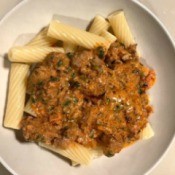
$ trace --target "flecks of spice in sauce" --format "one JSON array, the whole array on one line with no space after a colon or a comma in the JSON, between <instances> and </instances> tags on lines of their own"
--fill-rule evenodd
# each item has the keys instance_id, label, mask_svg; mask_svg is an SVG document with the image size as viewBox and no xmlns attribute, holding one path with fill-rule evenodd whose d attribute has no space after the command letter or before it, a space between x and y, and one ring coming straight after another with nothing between
<instances>
[{"instance_id":1,"label":"flecks of spice in sauce","mask_svg":"<svg viewBox=\"0 0 175 175\"><path fill-rule=\"evenodd\" d=\"M123 147L139 139L139 133L146 125L149 116L152 111L146 92L155 83L155 72L144 66L140 63L136 53L136 44L126 48L120 42L114 42L106 53L101 46L94 50L80 50L75 53L69 53L65 54L59 53L51 53L42 63L38 63L33 70L28 80L28 90L31 95L33 109L38 117L27 116L23 119L22 124L23 134L26 140L38 142L42 142L63 148L67 148L70 144L76 142L90 148L102 147L105 156L112 157L115 153L120 152Z\"/></svg>"}]
</instances>

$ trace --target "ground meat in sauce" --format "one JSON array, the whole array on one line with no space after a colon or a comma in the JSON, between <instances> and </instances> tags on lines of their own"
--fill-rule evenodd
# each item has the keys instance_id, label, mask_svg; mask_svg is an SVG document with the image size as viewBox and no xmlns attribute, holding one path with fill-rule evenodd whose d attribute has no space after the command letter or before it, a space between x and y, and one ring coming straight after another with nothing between
<instances>
[{"instance_id":1,"label":"ground meat in sauce","mask_svg":"<svg viewBox=\"0 0 175 175\"><path fill-rule=\"evenodd\" d=\"M25 139L29 141L42 142L53 145L57 147L67 148L71 144L75 142L79 143L87 147L95 148L100 146L106 156L111 156L119 152L127 145L139 139L139 133L146 125L149 116L152 111L146 92L155 82L155 72L144 66L140 63L136 53L136 44L126 48L120 42L115 42L110 47L105 56L101 47L94 50L80 50L75 53L70 53L66 54L60 53L51 53L42 63L38 63L33 70L28 80L28 91L31 95L32 107L38 117L29 116L25 116L22 122L22 129Z\"/></svg>"}]
</instances>

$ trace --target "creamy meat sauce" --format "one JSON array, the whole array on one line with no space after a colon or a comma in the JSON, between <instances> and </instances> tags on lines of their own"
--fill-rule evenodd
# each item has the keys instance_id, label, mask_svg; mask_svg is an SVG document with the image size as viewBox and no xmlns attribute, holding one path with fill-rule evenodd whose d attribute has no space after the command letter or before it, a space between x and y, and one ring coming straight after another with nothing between
<instances>
[{"instance_id":1,"label":"creamy meat sauce","mask_svg":"<svg viewBox=\"0 0 175 175\"><path fill-rule=\"evenodd\" d=\"M139 60L136 53L136 44L126 48L119 42L115 42L110 47L106 53L103 48L99 47L93 50L80 49L74 53L51 53L42 63L38 63L30 74L28 81L28 91L31 93L32 107L37 116L35 117L28 115L24 116L21 124L24 137L28 141L41 142L65 149L75 142L90 148L101 148L106 156L111 156L121 151L121 149L139 139L139 134L147 124L149 115L152 111L146 91L151 88L155 81L155 72L142 64Z\"/></svg>"}]
</instances>

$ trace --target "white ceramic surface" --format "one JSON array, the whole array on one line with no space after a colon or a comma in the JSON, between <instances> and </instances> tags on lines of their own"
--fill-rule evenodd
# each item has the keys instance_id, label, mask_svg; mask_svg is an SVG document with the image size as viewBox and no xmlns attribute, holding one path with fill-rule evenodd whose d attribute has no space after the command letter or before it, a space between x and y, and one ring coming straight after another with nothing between
<instances>
[{"instance_id":1,"label":"white ceramic surface","mask_svg":"<svg viewBox=\"0 0 175 175\"><path fill-rule=\"evenodd\" d=\"M174 21L175 17L175 1L173 0L166 0L168 1L162 0L138 0L145 5L154 12L165 25L174 39L175 39L175 19Z\"/></svg>"},{"instance_id":2,"label":"white ceramic surface","mask_svg":"<svg viewBox=\"0 0 175 175\"><path fill-rule=\"evenodd\" d=\"M52 174L91 174L129 174L139 175L145 173L158 160L169 144L174 134L175 128L174 124L175 120L174 115L175 109L173 109L174 95L173 90L175 86L174 80L172 76L175 72L173 68L175 65L175 52L170 40L159 24L148 13L133 2L126 0L120 0L116 1L112 0L107 1L103 0L99 2L94 0L86 1L76 1L74 0L70 2L67 0L62 3L59 1L49 0L51 1L42 0L32 1L30 0L11 14L9 17L4 20L0 27L0 43L3 43L0 53L2 55L7 52L8 48L10 47L17 36L22 33L35 32L43 26L47 24L53 14L56 13L68 16L78 17L89 20L97 13L105 15L114 10L123 8L125 11L134 35L138 43L143 56L143 57L149 65L155 69L158 75L158 80L156 85L151 92L152 102L155 107L155 112L151 118L151 122L156 133L156 135L153 139L139 143L123 151L118 155L111 159L103 158L96 160L88 167L74 168L70 167L56 156L46 151L42 150L33 144L21 143L17 140L13 131L2 128L0 128L0 140L2 141L0 147L0 154L3 160L19 175L28 175L35 174L39 175ZM0 64L1 85L0 88L1 95L0 108L1 116L3 116L6 92L6 87L9 67L8 63L1 59ZM39 2L42 2L42 9L41 7Z\"/></svg>"}]
</instances>

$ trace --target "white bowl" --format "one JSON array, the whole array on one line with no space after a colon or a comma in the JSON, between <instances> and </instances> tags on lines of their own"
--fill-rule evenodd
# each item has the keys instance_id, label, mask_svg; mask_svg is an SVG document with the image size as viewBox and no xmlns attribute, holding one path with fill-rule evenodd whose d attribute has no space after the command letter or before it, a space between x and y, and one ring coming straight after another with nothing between
<instances>
[{"instance_id":1,"label":"white bowl","mask_svg":"<svg viewBox=\"0 0 175 175\"><path fill-rule=\"evenodd\" d=\"M144 63L154 68L157 74L157 80L156 84L150 92L151 98L151 103L153 104L155 111L150 118L151 123L155 132L155 137L149 140L140 142L124 150L119 154L111 158L103 157L95 160L88 166L84 166L76 168L69 166L68 163L61 159L56 155L40 148L34 144L19 141L19 132L16 133L12 130L3 128L2 124L4 113L6 97L9 66L9 62L4 59L0 59L0 74L1 78L0 93L0 112L1 116L0 125L0 151L1 161L14 175L61 175L65 174L70 175L87 175L91 174L112 175L116 174L121 175L141 175L151 170L154 165L158 162L169 146L173 138L175 130L175 95L174 91L175 87L174 77L175 73L175 49L171 39L166 30L157 18L148 10L136 1L120 0L72 0L35 0L29 0L23 2L10 12L0 23L0 55L4 56L15 40L17 36L23 33L35 33L49 22L53 14L57 14L90 20L97 14L101 14L105 16L113 11L120 9L124 9L127 18L133 34L136 40L139 45L139 49L142 54Z\"/></svg>"}]
</instances>

